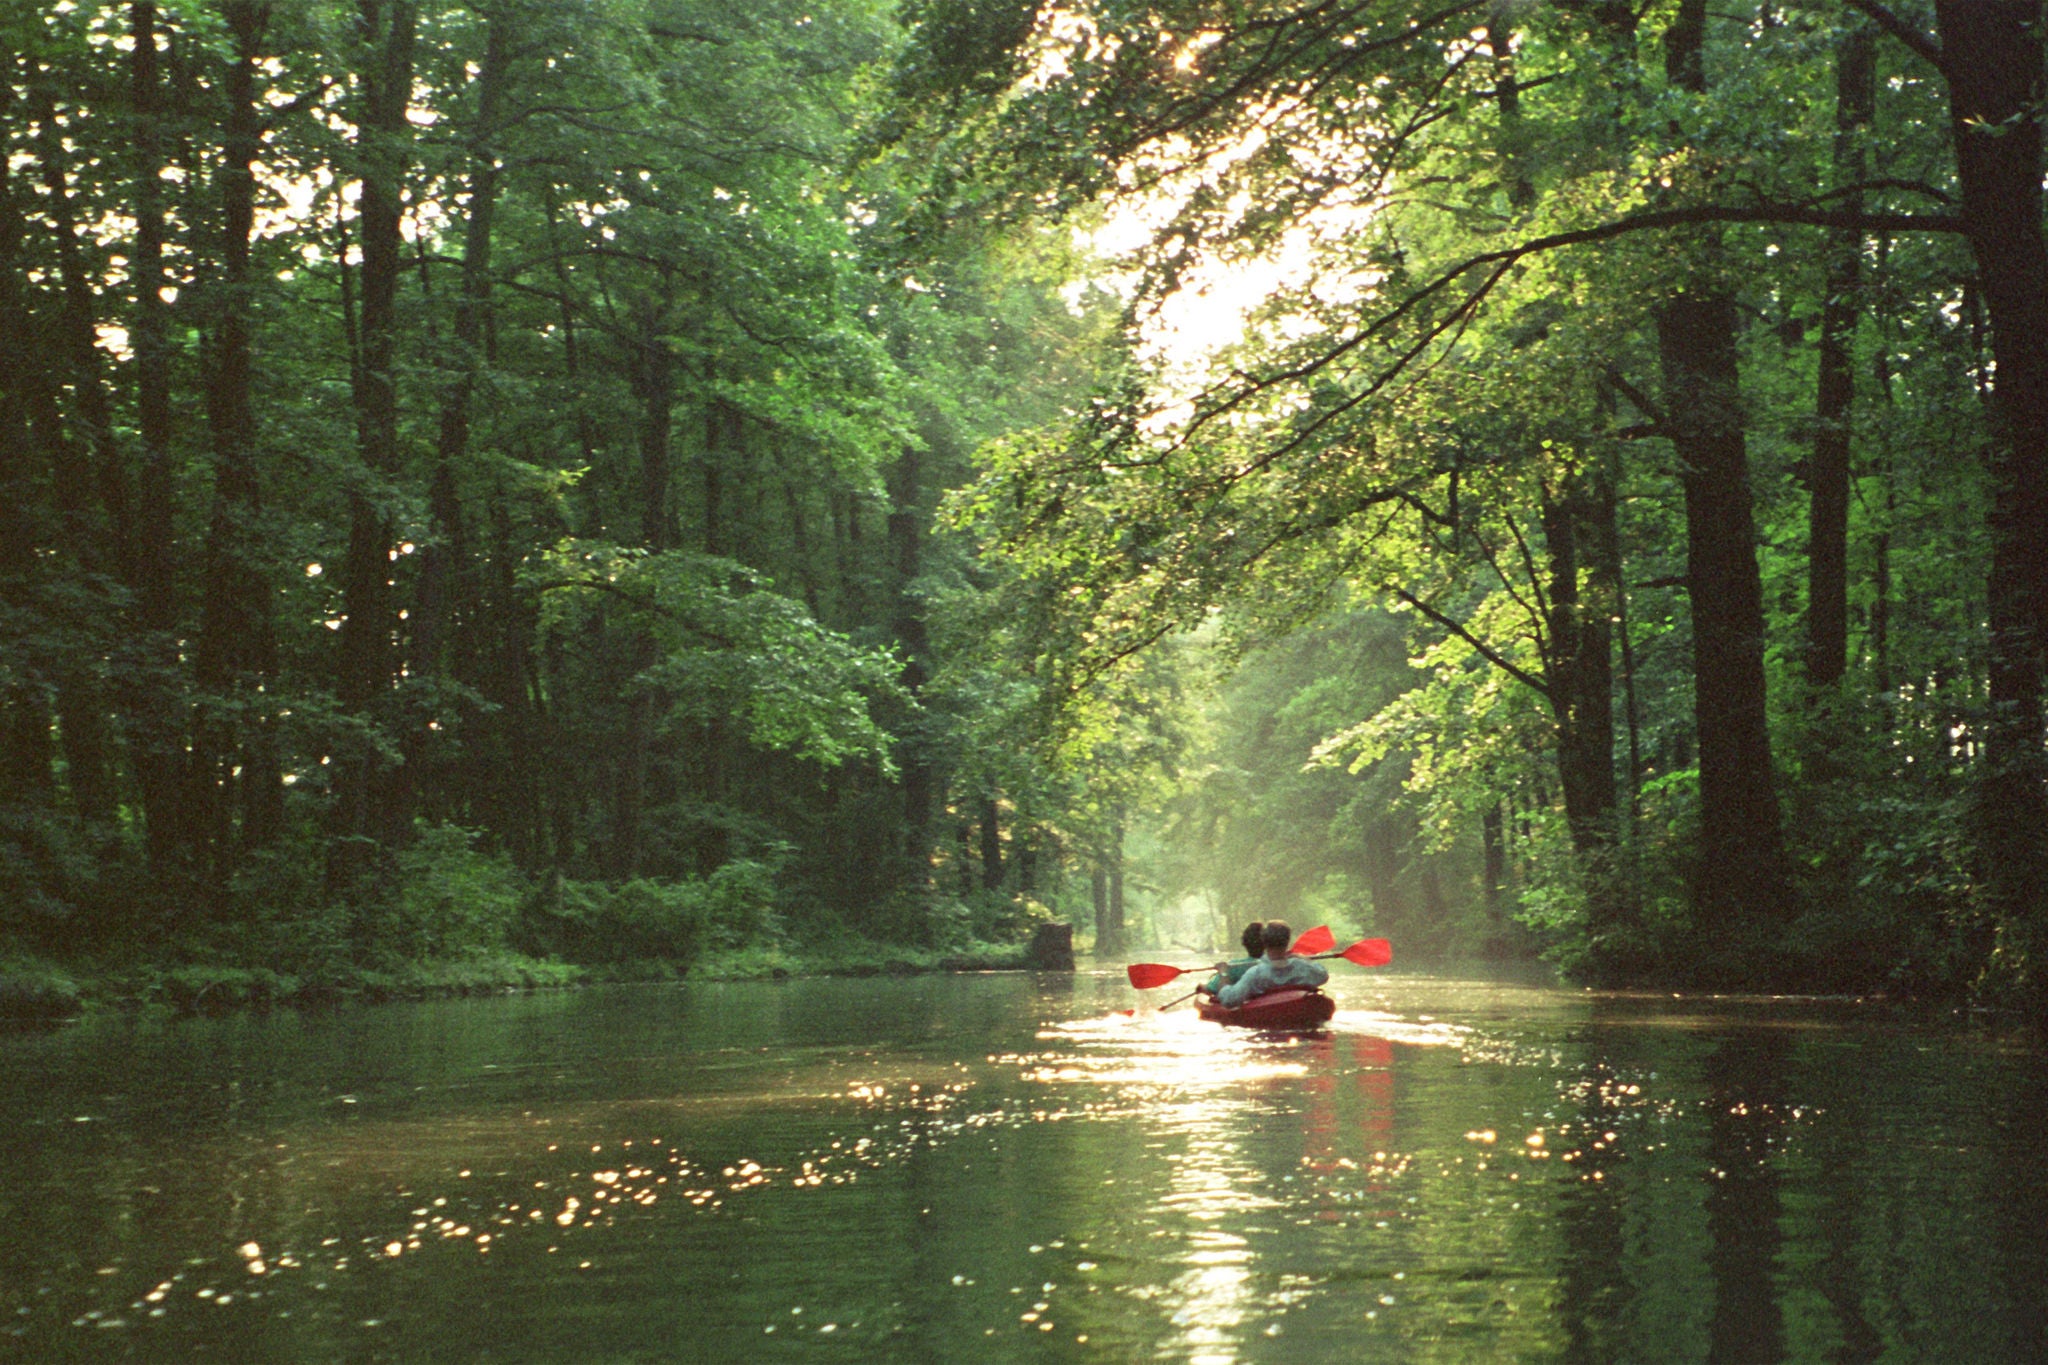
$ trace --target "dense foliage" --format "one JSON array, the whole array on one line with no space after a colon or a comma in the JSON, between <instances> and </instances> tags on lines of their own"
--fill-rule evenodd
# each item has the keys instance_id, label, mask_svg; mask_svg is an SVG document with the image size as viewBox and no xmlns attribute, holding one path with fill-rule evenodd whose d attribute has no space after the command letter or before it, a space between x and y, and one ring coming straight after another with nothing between
<instances>
[{"instance_id":1,"label":"dense foliage","mask_svg":"<svg viewBox=\"0 0 2048 1365\"><path fill-rule=\"evenodd\" d=\"M0 484L0 930L16 950L255 960L301 973L519 949L601 963L851 928L921 944L1004 927L938 912L949 810L985 795L955 791L958 750L919 693L934 667L924 626L929 579L965 569L925 546L930 507L982 439L1045 418L1082 320L1054 298L1058 263L1027 233L951 255L908 247L894 171L850 150L901 37L884 3L263 3L11 6L0 90Z\"/></svg>"},{"instance_id":2,"label":"dense foliage","mask_svg":"<svg viewBox=\"0 0 2048 1365\"><path fill-rule=\"evenodd\" d=\"M1453 0L1427 7L1326 0L551 0L65 3L0 18L0 350L0 934L27 952L221 956L305 970L505 951L613 962L858 935L927 947L1013 936L1047 908L1090 917L1103 950L1136 933L1204 947L1248 914L1328 919L1442 953L1549 954L1592 979L1978 991L2048 1011L2048 824L2042 707L2048 613L2048 255L2041 228L2042 12L2037 0L1706 6L1702 0Z\"/></svg>"},{"instance_id":3,"label":"dense foliage","mask_svg":"<svg viewBox=\"0 0 2048 1365\"><path fill-rule=\"evenodd\" d=\"M1588 977L1855 988L1971 985L2039 1008L2044 994L2043 606L2048 604L2048 277L2041 227L2041 11L2038 3L1766 5L1715 11L1699 0L1398 6L1307 0L1097 0L1008 6L929 0L903 80L902 134L947 152L931 192L994 215L1101 214L1129 240L1122 375L1069 421L999 444L960 518L1014 561L1053 691L1113 687L1148 644L1191 629L1274 655L1227 694L1189 830L1198 883L1288 907L1315 887L1404 927L1418 898L1439 943L1502 946L1502 909ZM1406 629L1406 661L1336 648L1390 627ZM1340 765L1353 785L1320 787L1302 764Z\"/></svg>"}]
</instances>

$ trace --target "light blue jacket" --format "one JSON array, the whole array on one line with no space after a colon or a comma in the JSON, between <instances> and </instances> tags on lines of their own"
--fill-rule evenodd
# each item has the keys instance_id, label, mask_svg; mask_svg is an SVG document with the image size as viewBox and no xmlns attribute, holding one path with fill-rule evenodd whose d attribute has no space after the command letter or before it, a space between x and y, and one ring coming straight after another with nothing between
<instances>
[{"instance_id":1,"label":"light blue jacket","mask_svg":"<svg viewBox=\"0 0 2048 1365\"><path fill-rule=\"evenodd\" d=\"M1216 998L1223 1006L1234 1007L1256 996L1285 987L1319 987L1329 979L1329 971L1319 963L1304 957L1288 957L1278 960L1268 957L1258 961L1235 982L1218 992Z\"/></svg>"},{"instance_id":2,"label":"light blue jacket","mask_svg":"<svg viewBox=\"0 0 2048 1365\"><path fill-rule=\"evenodd\" d=\"M1226 986L1240 979L1253 966L1264 958L1248 957L1229 961L1222 971L1212 976L1206 986L1212 995Z\"/></svg>"}]
</instances>

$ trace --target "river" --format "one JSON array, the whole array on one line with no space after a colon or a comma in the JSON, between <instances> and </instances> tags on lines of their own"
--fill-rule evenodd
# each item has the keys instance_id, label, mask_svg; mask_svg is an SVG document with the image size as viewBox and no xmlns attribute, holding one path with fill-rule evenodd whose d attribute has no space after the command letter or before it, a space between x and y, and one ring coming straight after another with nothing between
<instances>
[{"instance_id":1,"label":"river","mask_svg":"<svg viewBox=\"0 0 2048 1365\"><path fill-rule=\"evenodd\" d=\"M2008 1361L2048 1356L2048 1200L2041 1177L2048 1080L2039 1049L1994 1031L1912 1021L1872 1004L1606 995L1450 973L1361 972L1339 965L1337 1019L1315 1036L1248 1036L1140 1004L1117 971L650 986L209 1019L103 1018L55 1032L0 1035L0 1357L23 1360L986 1361Z\"/></svg>"}]
</instances>

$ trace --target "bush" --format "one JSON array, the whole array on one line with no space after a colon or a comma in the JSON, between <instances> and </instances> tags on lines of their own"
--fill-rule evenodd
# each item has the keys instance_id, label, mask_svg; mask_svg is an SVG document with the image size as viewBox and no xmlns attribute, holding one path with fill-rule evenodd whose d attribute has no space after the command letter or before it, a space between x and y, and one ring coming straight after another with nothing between
<instances>
[{"instance_id":1,"label":"bush","mask_svg":"<svg viewBox=\"0 0 2048 1365\"><path fill-rule=\"evenodd\" d=\"M590 964L622 965L653 959L687 966L705 946L733 951L776 942L780 927L773 910L773 869L761 863L741 859L720 868L708 878L676 880L637 879L619 885L561 880L529 907L522 918L519 937L522 950Z\"/></svg>"},{"instance_id":2,"label":"bush","mask_svg":"<svg viewBox=\"0 0 2048 1365\"><path fill-rule=\"evenodd\" d=\"M231 880L228 897L230 912L211 943L195 943L190 936L178 947L208 959L265 962L281 970L308 976L328 976L342 970L351 957L348 910L324 882L322 851L309 840L291 840L253 852Z\"/></svg>"},{"instance_id":3,"label":"bush","mask_svg":"<svg viewBox=\"0 0 2048 1365\"><path fill-rule=\"evenodd\" d=\"M61 970L36 961L14 960L0 963L0 1020L12 1022L62 1019L77 1014L81 1005L81 992L77 983Z\"/></svg>"},{"instance_id":4,"label":"bush","mask_svg":"<svg viewBox=\"0 0 2048 1365\"><path fill-rule=\"evenodd\" d=\"M400 886L394 901L372 920L366 947L412 961L459 957L502 950L508 943L529 893L528 885L505 857L483 854L474 847L478 833L452 824L421 825L414 842L396 855Z\"/></svg>"},{"instance_id":5,"label":"bush","mask_svg":"<svg viewBox=\"0 0 2048 1365\"><path fill-rule=\"evenodd\" d=\"M265 1008L295 998L303 988L300 979L262 967L223 967L195 965L175 968L163 974L159 989L164 1000L182 1013L218 1013L245 1007Z\"/></svg>"}]
</instances>

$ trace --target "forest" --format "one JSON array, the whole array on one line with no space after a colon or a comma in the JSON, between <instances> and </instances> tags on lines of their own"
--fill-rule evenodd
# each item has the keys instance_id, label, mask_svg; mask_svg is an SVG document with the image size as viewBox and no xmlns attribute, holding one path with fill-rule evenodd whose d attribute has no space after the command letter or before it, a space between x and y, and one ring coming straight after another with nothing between
<instances>
[{"instance_id":1,"label":"forest","mask_svg":"<svg viewBox=\"0 0 2048 1365\"><path fill-rule=\"evenodd\" d=\"M0 14L0 968L23 980L154 972L254 991L559 978L566 969L791 971L856 962L1014 963L1036 924L1068 920L1100 955L1141 943L1207 951L1265 915L1392 936L1406 958L1545 958L1589 985L1894 994L2048 1016L2048 251L2042 199L2043 17L2040 0L1821 0L1712 7L1694 0L39 0Z\"/></svg>"}]
</instances>

